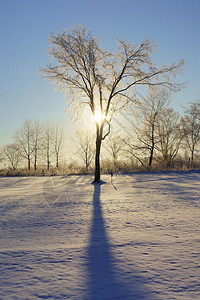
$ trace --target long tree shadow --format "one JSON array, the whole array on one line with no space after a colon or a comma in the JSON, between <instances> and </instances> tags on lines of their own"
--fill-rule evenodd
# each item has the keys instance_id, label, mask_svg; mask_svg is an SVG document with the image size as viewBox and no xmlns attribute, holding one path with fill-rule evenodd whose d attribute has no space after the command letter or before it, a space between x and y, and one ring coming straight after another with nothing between
<instances>
[{"instance_id":1,"label":"long tree shadow","mask_svg":"<svg viewBox=\"0 0 200 300\"><path fill-rule=\"evenodd\" d=\"M144 279L133 271L133 273L129 282L122 282L119 277L119 269L116 268L118 263L119 263L112 253L111 250L111 245L106 230L102 210L100 199L101 188L101 184L94 184L93 205L93 217L90 235L90 239L89 244L87 251L87 258L86 263L88 271L87 281L87 287L88 293L87 300L121 299L125 300L142 299L151 299L150 294L145 291L143 286L142 288L141 282L144 282Z\"/></svg>"}]
</instances>

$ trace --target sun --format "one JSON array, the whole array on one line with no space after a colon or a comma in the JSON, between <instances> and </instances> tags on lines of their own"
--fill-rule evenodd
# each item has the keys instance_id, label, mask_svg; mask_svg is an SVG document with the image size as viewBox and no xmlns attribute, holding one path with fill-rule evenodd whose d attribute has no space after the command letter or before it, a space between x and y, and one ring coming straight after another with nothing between
<instances>
[{"instance_id":1,"label":"sun","mask_svg":"<svg viewBox=\"0 0 200 300\"><path fill-rule=\"evenodd\" d=\"M102 121L104 118L104 114L102 114L100 109L99 109L95 110L95 112L94 117L96 122L100 125Z\"/></svg>"}]
</instances>

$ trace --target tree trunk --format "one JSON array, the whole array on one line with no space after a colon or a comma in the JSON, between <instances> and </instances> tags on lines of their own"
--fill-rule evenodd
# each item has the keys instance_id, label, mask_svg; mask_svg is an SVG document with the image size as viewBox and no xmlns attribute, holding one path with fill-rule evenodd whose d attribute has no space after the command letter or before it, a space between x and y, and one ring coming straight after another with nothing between
<instances>
[{"instance_id":1,"label":"tree trunk","mask_svg":"<svg viewBox=\"0 0 200 300\"><path fill-rule=\"evenodd\" d=\"M95 177L93 183L95 182L99 182L100 180L100 154L102 138L102 133L99 132L100 130L102 132L102 127L101 130L100 129L98 125L97 124L97 129L96 142L96 146L95 163Z\"/></svg>"},{"instance_id":2,"label":"tree trunk","mask_svg":"<svg viewBox=\"0 0 200 300\"><path fill-rule=\"evenodd\" d=\"M192 149L191 154L191 163L193 166L194 158L194 149Z\"/></svg>"},{"instance_id":3,"label":"tree trunk","mask_svg":"<svg viewBox=\"0 0 200 300\"><path fill-rule=\"evenodd\" d=\"M153 122L152 127L151 142L152 142L151 147L151 149L149 161L149 167L151 167L153 159L154 149L154 144L155 146L154 139L155 141L154 137L154 133L155 127ZM155 120L155 115L154 118Z\"/></svg>"},{"instance_id":4,"label":"tree trunk","mask_svg":"<svg viewBox=\"0 0 200 300\"><path fill-rule=\"evenodd\" d=\"M31 160L29 156L28 158L28 170L32 169L31 168Z\"/></svg>"},{"instance_id":5,"label":"tree trunk","mask_svg":"<svg viewBox=\"0 0 200 300\"><path fill-rule=\"evenodd\" d=\"M149 167L151 167L153 159L154 150L154 146L153 148L152 146L149 159Z\"/></svg>"},{"instance_id":6,"label":"tree trunk","mask_svg":"<svg viewBox=\"0 0 200 300\"><path fill-rule=\"evenodd\" d=\"M56 158L56 167L58 170L59 166L59 155L57 153Z\"/></svg>"},{"instance_id":7,"label":"tree trunk","mask_svg":"<svg viewBox=\"0 0 200 300\"><path fill-rule=\"evenodd\" d=\"M94 182L99 182L100 180L100 153L101 145L101 141L100 139L96 141L96 147L95 162L95 175Z\"/></svg>"},{"instance_id":8,"label":"tree trunk","mask_svg":"<svg viewBox=\"0 0 200 300\"><path fill-rule=\"evenodd\" d=\"M48 147L46 154L46 156L47 162L46 160L47 164L47 170L51 169L50 168L50 159L49 148L49 144Z\"/></svg>"},{"instance_id":9,"label":"tree trunk","mask_svg":"<svg viewBox=\"0 0 200 300\"><path fill-rule=\"evenodd\" d=\"M85 169L85 173L88 174L88 170L89 166L87 159L86 160Z\"/></svg>"},{"instance_id":10,"label":"tree trunk","mask_svg":"<svg viewBox=\"0 0 200 300\"><path fill-rule=\"evenodd\" d=\"M38 169L37 168L37 154L35 154L34 165L34 170Z\"/></svg>"}]
</instances>

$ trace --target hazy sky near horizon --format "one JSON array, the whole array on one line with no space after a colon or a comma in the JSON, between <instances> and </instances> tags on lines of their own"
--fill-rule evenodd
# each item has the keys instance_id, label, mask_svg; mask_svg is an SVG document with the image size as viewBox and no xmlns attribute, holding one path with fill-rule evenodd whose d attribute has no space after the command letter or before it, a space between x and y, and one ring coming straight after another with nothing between
<instances>
[{"instance_id":1,"label":"hazy sky near horizon","mask_svg":"<svg viewBox=\"0 0 200 300\"><path fill-rule=\"evenodd\" d=\"M68 119L64 112L66 107L65 102L66 100L61 92L55 92L55 85L49 84L48 80L41 79L39 67L43 67L48 58L48 38L51 32L57 33L64 28L69 28L74 24L82 24L98 38L103 48L113 50L115 49L115 37L125 40L130 40L138 44L148 37L158 43L158 50L153 60L158 65L170 64L183 58L186 64L184 74L176 78L179 82L188 81L186 89L172 95L172 107L181 112L183 106L200 99L199 77L200 59L200 0L194 0L100 0L14 0L0 0L0 64L1 68L0 75L0 146L12 141L12 136L15 130L19 128L26 119L46 121L56 121Z\"/></svg>"}]
</instances>

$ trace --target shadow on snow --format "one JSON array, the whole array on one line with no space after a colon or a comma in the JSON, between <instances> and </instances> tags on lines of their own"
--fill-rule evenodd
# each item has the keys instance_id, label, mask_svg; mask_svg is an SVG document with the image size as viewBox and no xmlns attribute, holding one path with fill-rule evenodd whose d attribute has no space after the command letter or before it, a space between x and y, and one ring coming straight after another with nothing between
<instances>
[{"instance_id":1,"label":"shadow on snow","mask_svg":"<svg viewBox=\"0 0 200 300\"><path fill-rule=\"evenodd\" d=\"M143 283L147 280L140 276L133 270L131 273L131 278L123 280L121 277L119 269L115 269L119 263L112 253L109 238L107 234L102 211L100 199L101 188L101 184L94 184L93 205L93 215L89 245L87 251L86 263L87 269L87 287L88 293L87 300L124 299L122 300L145 299L151 299L149 291L145 291Z\"/></svg>"}]
</instances>

